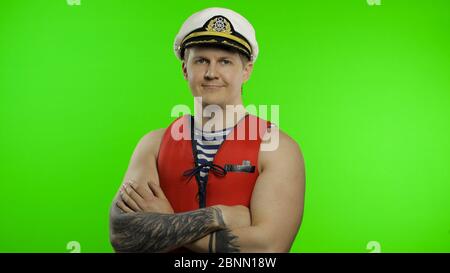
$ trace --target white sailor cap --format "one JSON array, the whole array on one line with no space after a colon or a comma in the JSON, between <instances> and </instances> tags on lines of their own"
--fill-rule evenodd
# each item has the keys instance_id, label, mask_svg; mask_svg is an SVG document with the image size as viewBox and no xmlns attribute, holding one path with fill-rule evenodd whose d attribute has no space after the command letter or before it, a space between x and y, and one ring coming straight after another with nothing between
<instances>
[{"instance_id":1,"label":"white sailor cap","mask_svg":"<svg viewBox=\"0 0 450 273\"><path fill-rule=\"evenodd\" d=\"M192 46L202 45L232 48L236 49L246 55L254 62L258 55L258 46L255 35L255 30L248 20L241 15L229 9L221 8L208 8L192 14L184 23L175 38L174 45L174 50L177 57L182 61L185 49Z\"/></svg>"}]
</instances>

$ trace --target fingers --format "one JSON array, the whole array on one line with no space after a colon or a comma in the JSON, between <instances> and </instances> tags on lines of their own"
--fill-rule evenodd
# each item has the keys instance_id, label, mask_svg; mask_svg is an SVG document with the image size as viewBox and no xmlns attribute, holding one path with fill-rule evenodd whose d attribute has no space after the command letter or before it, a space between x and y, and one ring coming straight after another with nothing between
<instances>
[{"instance_id":1,"label":"fingers","mask_svg":"<svg viewBox=\"0 0 450 273\"><path fill-rule=\"evenodd\" d=\"M129 183L124 185L124 189L127 194L138 204L143 202L143 196L138 192L137 188L139 188L139 186L135 183Z\"/></svg>"},{"instance_id":2,"label":"fingers","mask_svg":"<svg viewBox=\"0 0 450 273\"><path fill-rule=\"evenodd\" d=\"M140 183L132 179L130 179L123 185L126 186L130 185L134 190L142 199L146 200L150 200L154 198L155 196L150 188L145 186L145 183Z\"/></svg>"},{"instance_id":3,"label":"fingers","mask_svg":"<svg viewBox=\"0 0 450 273\"><path fill-rule=\"evenodd\" d=\"M132 181L130 182L125 184L124 186L127 193L136 201L140 201L143 199L144 199L145 194L143 193L142 192L142 187L138 187L140 186L134 181Z\"/></svg>"},{"instance_id":4,"label":"fingers","mask_svg":"<svg viewBox=\"0 0 450 273\"><path fill-rule=\"evenodd\" d=\"M136 183L131 184L131 185L136 192L143 198L141 199L149 200L153 199L155 196L149 187L146 187L145 184L142 184L140 185Z\"/></svg>"},{"instance_id":5,"label":"fingers","mask_svg":"<svg viewBox=\"0 0 450 273\"><path fill-rule=\"evenodd\" d=\"M148 184L151 190L156 197L166 199L166 197L164 193L160 187L160 186L154 183L149 181L147 184Z\"/></svg>"},{"instance_id":6,"label":"fingers","mask_svg":"<svg viewBox=\"0 0 450 273\"><path fill-rule=\"evenodd\" d=\"M133 188L128 186L129 187L125 186L121 189L121 198L125 204L129 206L133 211L137 212L142 210L138 205L136 201L140 200L137 198L139 198L143 199L135 192Z\"/></svg>"},{"instance_id":7,"label":"fingers","mask_svg":"<svg viewBox=\"0 0 450 273\"><path fill-rule=\"evenodd\" d=\"M128 213L135 212L125 204L121 198L122 197L119 197L116 203L117 207L123 211L123 212Z\"/></svg>"}]
</instances>

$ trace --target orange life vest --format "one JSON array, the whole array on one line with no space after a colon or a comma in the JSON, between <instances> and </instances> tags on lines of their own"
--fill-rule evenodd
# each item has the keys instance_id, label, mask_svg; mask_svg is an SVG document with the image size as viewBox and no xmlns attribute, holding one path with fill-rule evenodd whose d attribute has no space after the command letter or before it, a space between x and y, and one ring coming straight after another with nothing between
<instances>
[{"instance_id":1,"label":"orange life vest","mask_svg":"<svg viewBox=\"0 0 450 273\"><path fill-rule=\"evenodd\" d=\"M197 165L196 147L191 126L193 119L189 114L176 119L167 129L162 139L157 160L158 173L161 187L176 213L190 211L219 204L228 206L241 205L249 207L254 186L258 176L258 156L262 137L270 123L253 115L248 115L241 119L222 143L217 152L210 168L206 185L200 185L198 170L203 167ZM189 139L177 139L173 137L172 131L189 136Z\"/></svg>"}]
</instances>

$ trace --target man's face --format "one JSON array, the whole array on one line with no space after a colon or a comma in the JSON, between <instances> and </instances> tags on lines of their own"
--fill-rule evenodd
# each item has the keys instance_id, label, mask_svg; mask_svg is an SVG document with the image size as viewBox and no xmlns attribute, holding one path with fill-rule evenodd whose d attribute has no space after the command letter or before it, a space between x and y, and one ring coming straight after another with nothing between
<instances>
[{"instance_id":1,"label":"man's face","mask_svg":"<svg viewBox=\"0 0 450 273\"><path fill-rule=\"evenodd\" d=\"M182 66L185 79L189 81L189 86L194 97L202 97L203 104L215 104L220 106L242 104L241 97L241 89L242 85L250 76L253 66L251 62L243 63L239 54L217 48L192 47L186 50L186 56Z\"/></svg>"}]
</instances>

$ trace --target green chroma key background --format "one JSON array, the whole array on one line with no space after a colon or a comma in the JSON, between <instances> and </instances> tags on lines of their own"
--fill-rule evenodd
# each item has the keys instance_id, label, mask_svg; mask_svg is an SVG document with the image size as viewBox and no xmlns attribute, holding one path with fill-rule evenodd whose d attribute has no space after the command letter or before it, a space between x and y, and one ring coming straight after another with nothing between
<instances>
[{"instance_id":1,"label":"green chroma key background","mask_svg":"<svg viewBox=\"0 0 450 273\"><path fill-rule=\"evenodd\" d=\"M450 86L450 1L381 0L381 5L370 6L366 0L338 1L219 1L155 1L81 0L80 6L69 6L65 0L39 1L9 0L0 2L0 173L1 189L0 252L70 252L66 245L71 241L79 242L82 252L112 252L108 235L108 212L111 201L121 181L136 143L148 131L167 126L173 119L169 114L175 104L193 105L192 97L181 73L181 65L172 52L173 40L183 21L194 12L210 6L224 6L235 10L247 17L256 28L260 51L253 76L244 89L244 105L280 105L280 127L300 143L306 160L307 182L305 210L302 226L291 252L371 252L369 245L376 244L382 252L450 252L450 148L449 144Z\"/></svg>"}]
</instances>

